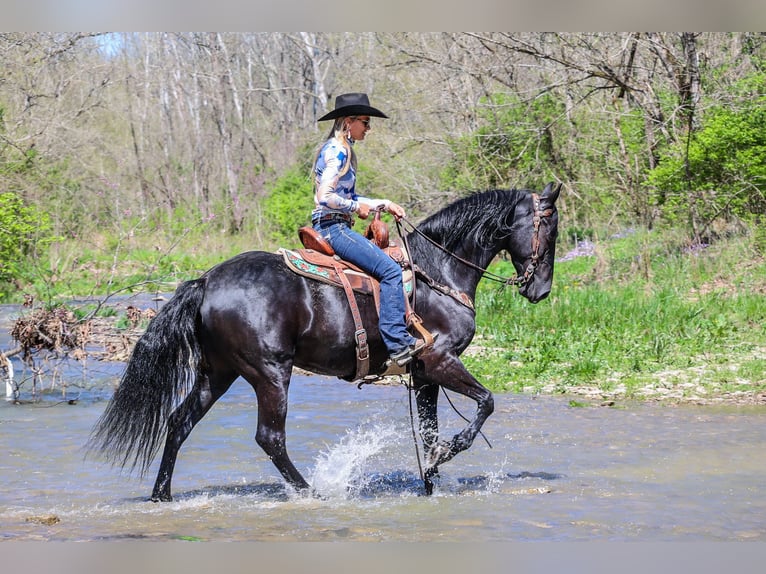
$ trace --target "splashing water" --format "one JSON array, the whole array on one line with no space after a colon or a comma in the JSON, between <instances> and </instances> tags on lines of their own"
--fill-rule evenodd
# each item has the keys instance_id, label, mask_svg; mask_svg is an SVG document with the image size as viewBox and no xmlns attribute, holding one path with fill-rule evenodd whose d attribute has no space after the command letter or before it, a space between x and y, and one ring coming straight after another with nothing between
<instances>
[{"instance_id":1,"label":"splashing water","mask_svg":"<svg viewBox=\"0 0 766 574\"><path fill-rule=\"evenodd\" d=\"M313 473L309 481L314 490L322 496L345 499L361 491L366 485L366 468L371 459L399 442L402 435L395 427L393 423L378 422L369 427L350 430L339 442L319 454Z\"/></svg>"}]
</instances>

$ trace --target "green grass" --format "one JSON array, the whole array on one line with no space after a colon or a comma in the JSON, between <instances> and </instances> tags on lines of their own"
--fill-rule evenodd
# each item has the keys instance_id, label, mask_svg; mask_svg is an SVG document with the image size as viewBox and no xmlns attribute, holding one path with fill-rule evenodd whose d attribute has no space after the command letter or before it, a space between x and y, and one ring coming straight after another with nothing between
<instances>
[{"instance_id":1,"label":"green grass","mask_svg":"<svg viewBox=\"0 0 766 574\"><path fill-rule=\"evenodd\" d=\"M501 288L490 282L481 282L477 297L477 337L463 360L476 377L495 392L580 393L637 398L673 393L686 396L766 391L766 339L763 326L766 322L766 263L746 237L730 238L703 249L688 250L683 237L639 230L620 238L597 241L594 255L557 263L551 296L533 306L512 288ZM234 254L257 247L254 238L209 234L178 239L154 236L122 241L118 249L107 240L57 246L49 269L29 274L35 278L4 301L19 302L25 292L34 293L37 301L53 302L84 295L103 295L119 291L172 291L178 282L194 277ZM499 261L491 269L502 275L514 274L510 263ZM559 244L559 256L572 246Z\"/></svg>"},{"instance_id":2,"label":"green grass","mask_svg":"<svg viewBox=\"0 0 766 574\"><path fill-rule=\"evenodd\" d=\"M240 252L255 248L250 237L209 234L200 234L178 238L154 233L119 242L107 237L96 237L87 242L71 241L56 245L51 254L50 261L30 266L20 288L0 288L0 303L17 303L22 301L25 293L33 294L36 300L52 303L82 296L102 296L116 292L136 292L173 291L178 283L198 276L216 264Z\"/></svg>"},{"instance_id":3,"label":"green grass","mask_svg":"<svg viewBox=\"0 0 766 574\"><path fill-rule=\"evenodd\" d=\"M688 251L668 237L658 237L646 232L603 242L594 255L556 264L553 290L549 298L533 307L513 289L498 289L494 284L482 282L477 298L477 345L490 350L463 357L467 366L482 382L495 391L562 393L589 391L609 396L616 394L637 399L661 388L693 389L687 393L723 393L766 390L766 361L757 357L766 349L763 327L766 315L766 263L748 250L746 239L732 239L701 250ZM499 263L492 269L501 275L513 272L508 263Z\"/></svg>"}]
</instances>

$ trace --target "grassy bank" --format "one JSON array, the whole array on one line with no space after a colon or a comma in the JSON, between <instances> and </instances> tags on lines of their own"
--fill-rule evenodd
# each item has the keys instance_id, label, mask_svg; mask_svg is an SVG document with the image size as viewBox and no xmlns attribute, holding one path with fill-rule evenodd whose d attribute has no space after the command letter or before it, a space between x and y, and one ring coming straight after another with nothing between
<instances>
[{"instance_id":1,"label":"grassy bank","mask_svg":"<svg viewBox=\"0 0 766 574\"><path fill-rule=\"evenodd\" d=\"M173 291L178 283L199 276L218 263L244 251L258 248L258 238L213 233L208 230L193 230L187 233L151 233L123 234L117 237L107 234L93 236L84 240L71 240L53 246L49 261L44 268L40 266L29 268L21 288L0 287L0 303L21 303L26 294L32 294L40 304L54 305L75 298L90 297L101 298L116 292L122 293L162 291Z\"/></svg>"},{"instance_id":2,"label":"grassy bank","mask_svg":"<svg viewBox=\"0 0 766 574\"><path fill-rule=\"evenodd\" d=\"M561 241L552 294L547 300L532 306L512 288L500 289L496 283L482 282L477 299L477 337L463 358L471 371L495 392L554 393L571 394L588 404L621 399L659 399L672 401L766 403L766 262L743 237L730 238L702 248L688 249L683 240L653 232L637 231L574 248ZM245 242L233 243L228 236L173 240L155 236L155 245L149 248L131 240L111 245L100 239L58 258L53 273L38 275L37 304L44 304L39 294L47 294L50 303L84 295L102 296L117 291L172 291L178 282L199 275L217 262L252 247ZM492 269L499 274L512 275L511 264L499 261ZM119 329L121 317L112 318Z\"/></svg>"},{"instance_id":3,"label":"grassy bank","mask_svg":"<svg viewBox=\"0 0 766 574\"><path fill-rule=\"evenodd\" d=\"M597 243L581 255L557 263L553 290L549 298L533 307L512 289L499 289L495 284L481 283L477 311L478 331L474 347L465 361L473 373L495 391L576 394L598 402L624 398L711 402L766 402L766 338L763 327L766 317L766 261L750 248L746 238L731 239L701 248L687 249L683 242L649 232L636 232ZM510 264L498 263L495 272L511 273Z\"/></svg>"}]
</instances>

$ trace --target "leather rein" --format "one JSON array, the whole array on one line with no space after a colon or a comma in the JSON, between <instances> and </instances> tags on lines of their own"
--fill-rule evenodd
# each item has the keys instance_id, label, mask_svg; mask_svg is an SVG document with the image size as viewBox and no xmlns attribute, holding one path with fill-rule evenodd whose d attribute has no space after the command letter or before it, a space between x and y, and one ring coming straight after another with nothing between
<instances>
[{"instance_id":1,"label":"leather rein","mask_svg":"<svg viewBox=\"0 0 766 574\"><path fill-rule=\"evenodd\" d=\"M461 257L426 235L411 222L405 218L401 218L413 231L450 256L467 266L480 272L485 277L490 280L501 283L506 286L515 285L521 288L531 279L539 263L539 229L542 218L550 216L553 212L552 208L541 211L539 194L531 193L534 208L533 221L532 254L530 262L522 275L516 275L509 277L496 274ZM473 303L468 296L449 287L438 283L421 269L413 263L412 268L417 273L426 281L429 286L456 299L460 302L473 310ZM411 254L406 236L402 231L400 220L396 220L398 231L404 242L407 252Z\"/></svg>"}]
</instances>

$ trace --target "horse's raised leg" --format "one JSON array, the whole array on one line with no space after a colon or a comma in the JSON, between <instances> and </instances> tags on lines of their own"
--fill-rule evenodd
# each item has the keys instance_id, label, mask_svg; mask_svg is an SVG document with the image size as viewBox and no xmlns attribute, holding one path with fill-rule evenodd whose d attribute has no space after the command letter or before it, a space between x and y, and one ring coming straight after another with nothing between
<instances>
[{"instance_id":1,"label":"horse's raised leg","mask_svg":"<svg viewBox=\"0 0 766 574\"><path fill-rule=\"evenodd\" d=\"M450 460L456 455L470 447L487 419L494 410L494 399L492 393L472 376L457 357L432 353L423 356L423 368L418 371L418 379L443 387L473 399L477 404L476 416L463 430L453 436L452 440L439 442L435 436L429 436L430 446L426 451L426 467L425 476L430 479L438 474L438 466ZM429 399L424 397L423 401L426 405L425 412L428 412ZM433 396L433 409L437 402ZM431 431L438 431L438 427L432 427ZM431 420L436 421L435 411ZM427 481L426 486L427 491L429 486Z\"/></svg>"},{"instance_id":2,"label":"horse's raised leg","mask_svg":"<svg viewBox=\"0 0 766 574\"><path fill-rule=\"evenodd\" d=\"M196 382L189 394L178 408L172 413L167 422L167 435L160 465L150 500L155 502L172 500L171 487L172 476L178 453L183 443L188 437L195 425L200 421L213 405L228 389L234 381L234 377L228 377L212 385L209 375L198 374Z\"/></svg>"}]
</instances>

